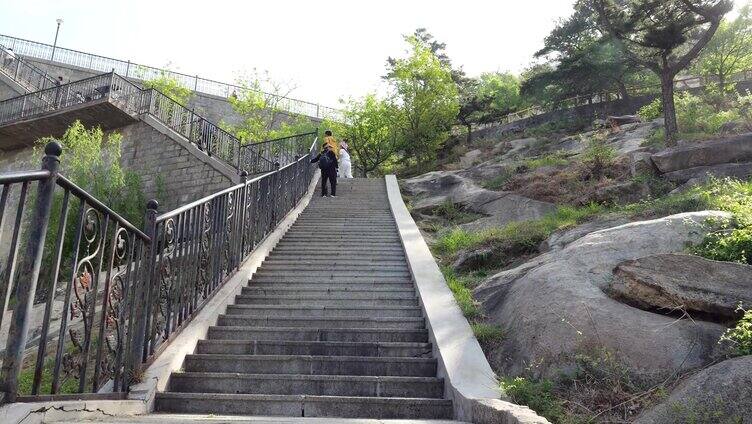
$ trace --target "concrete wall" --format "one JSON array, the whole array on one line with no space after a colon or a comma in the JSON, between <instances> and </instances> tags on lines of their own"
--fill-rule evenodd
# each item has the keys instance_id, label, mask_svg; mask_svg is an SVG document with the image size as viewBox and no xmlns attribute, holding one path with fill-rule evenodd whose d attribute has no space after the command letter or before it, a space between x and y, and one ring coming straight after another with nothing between
<instances>
[{"instance_id":1,"label":"concrete wall","mask_svg":"<svg viewBox=\"0 0 752 424\"><path fill-rule=\"evenodd\" d=\"M13 88L9 84L5 83L1 78L0 80L0 101L6 100L12 98L19 96L19 93Z\"/></svg>"},{"instance_id":2,"label":"concrete wall","mask_svg":"<svg viewBox=\"0 0 752 424\"><path fill-rule=\"evenodd\" d=\"M157 130L152 126L142 121L117 130L123 137L121 162L124 168L138 173L141 177L147 199L156 198L160 203L160 211L165 212L188 202L201 198L232 185L233 181L214 167L199 158L203 153L192 152L190 146L185 146Z\"/></svg>"}]
</instances>

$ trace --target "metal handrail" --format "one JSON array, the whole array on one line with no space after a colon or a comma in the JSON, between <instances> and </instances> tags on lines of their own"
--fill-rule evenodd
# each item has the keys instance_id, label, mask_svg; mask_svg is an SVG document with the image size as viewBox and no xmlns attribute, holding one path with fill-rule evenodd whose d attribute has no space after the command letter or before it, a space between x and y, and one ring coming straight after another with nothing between
<instances>
[{"instance_id":1,"label":"metal handrail","mask_svg":"<svg viewBox=\"0 0 752 424\"><path fill-rule=\"evenodd\" d=\"M55 86L58 83L46 73L8 49L4 45L0 44L0 71L23 86L27 91L31 92Z\"/></svg>"},{"instance_id":2,"label":"metal handrail","mask_svg":"<svg viewBox=\"0 0 752 424\"><path fill-rule=\"evenodd\" d=\"M14 203L15 214L6 272L0 275L0 326L7 312L11 289L15 290L16 304L13 308L6 349L2 358L3 402L42 400L43 378L51 377L50 395L60 395L62 387L75 383L77 393L127 392L131 384L138 381L140 373L199 312L229 279L239 271L241 264L299 202L306 193L314 174L309 157L318 142L315 138L307 154L274 171L189 203L163 215L157 216L158 202L148 201L143 232L83 189L59 173L62 148L56 141L47 144L41 170L0 174L0 224ZM44 313L35 360L24 361L34 300L38 290L46 289ZM34 372L30 397L18 393L21 371L29 364ZM54 307L58 284L63 294L62 308L58 313ZM20 191L17 202L7 202L16 191ZM68 226L68 215L73 215L74 226ZM36 196L29 195L36 184ZM52 328L52 322L59 322L59 328Z\"/></svg>"},{"instance_id":3,"label":"metal handrail","mask_svg":"<svg viewBox=\"0 0 752 424\"><path fill-rule=\"evenodd\" d=\"M167 75L177 80L184 86L198 92L228 98L234 93L239 94L247 90L278 99L277 103L281 105L281 109L287 112L309 116L321 119L327 118L340 119L341 110L311 102L283 96L276 95L259 90L254 90L244 87L189 75L164 69L143 65L89 53L58 47L54 47L48 44L0 34L0 43L10 46L16 53L43 60L50 60L54 48L56 62L104 72L114 71L126 77L141 80L146 80L163 75Z\"/></svg>"},{"instance_id":4,"label":"metal handrail","mask_svg":"<svg viewBox=\"0 0 752 424\"><path fill-rule=\"evenodd\" d=\"M0 124L5 124L22 119L29 119L49 112L76 105L107 98L117 102L129 114L139 114L148 113L191 142L208 155L220 159L239 173L244 170L253 174L272 171L276 163L257 151L249 154L247 150L241 150L242 142L233 135L156 89L142 89L117 73L111 72L62 85L37 91L0 102ZM242 162L240 158L242 153L254 156L254 160Z\"/></svg>"},{"instance_id":5,"label":"metal handrail","mask_svg":"<svg viewBox=\"0 0 752 424\"><path fill-rule=\"evenodd\" d=\"M116 212L111 209L102 202L68 179L63 175L61 174L57 176L57 184L64 188L68 189L73 194L81 199L85 200L87 204L93 207L99 211L108 215L122 226L138 236L145 242L149 242L150 238L144 233Z\"/></svg>"}]
</instances>

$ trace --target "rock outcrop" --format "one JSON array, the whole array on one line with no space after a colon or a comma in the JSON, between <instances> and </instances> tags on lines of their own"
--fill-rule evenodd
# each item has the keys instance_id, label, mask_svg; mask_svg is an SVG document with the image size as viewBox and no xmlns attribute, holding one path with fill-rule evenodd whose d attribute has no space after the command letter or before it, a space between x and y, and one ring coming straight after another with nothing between
<instances>
[{"instance_id":1,"label":"rock outcrop","mask_svg":"<svg viewBox=\"0 0 752 424\"><path fill-rule=\"evenodd\" d=\"M542 255L520 266L500 273L490 278L475 290L476 298L481 301L490 321L504 327L506 336L491 361L503 375L518 375L531 369L542 375L553 376L572 364L573 357L585 347L596 345L614 352L620 360L635 371L655 374L692 369L708 364L721 350L717 342L725 327L715 323L681 320L634 308L608 297L604 291L613 277L613 268L624 261L655 254L681 252L690 243L699 242L709 230L708 218L729 218L727 213L710 211L681 214L655 220L632 223L591 233L560 249Z\"/></svg>"},{"instance_id":2,"label":"rock outcrop","mask_svg":"<svg viewBox=\"0 0 752 424\"><path fill-rule=\"evenodd\" d=\"M639 416L635 422L637 424L680 424L693 422L698 423L748 423L752 413L752 356L746 356L724 361L703 370L691 377L672 392L666 400Z\"/></svg>"},{"instance_id":3,"label":"rock outcrop","mask_svg":"<svg viewBox=\"0 0 752 424\"><path fill-rule=\"evenodd\" d=\"M661 173L667 173L701 167L709 167L722 164L752 162L752 133L697 143L687 143L667 149L653 155L652 160Z\"/></svg>"},{"instance_id":4,"label":"rock outcrop","mask_svg":"<svg viewBox=\"0 0 752 424\"><path fill-rule=\"evenodd\" d=\"M739 319L741 315L737 310L740 303L752 307L752 266L708 260L698 256L675 254L660 254L629 261L619 264L614 271L615 276L609 288L609 294L615 298L644 309L661 309L667 311L681 309L691 314L700 313L702 317L709 317L717 321L730 321Z\"/></svg>"},{"instance_id":5,"label":"rock outcrop","mask_svg":"<svg viewBox=\"0 0 752 424\"><path fill-rule=\"evenodd\" d=\"M466 210L488 216L469 224L465 228L475 230L491 227L501 226L509 222L537 219L554 210L555 205L530 199L511 192L500 192L484 189L468 178L462 176L459 172L447 171L436 171L403 181L403 186L405 193L413 197L412 207L415 212L421 213L430 211L448 202L455 204Z\"/></svg>"}]
</instances>

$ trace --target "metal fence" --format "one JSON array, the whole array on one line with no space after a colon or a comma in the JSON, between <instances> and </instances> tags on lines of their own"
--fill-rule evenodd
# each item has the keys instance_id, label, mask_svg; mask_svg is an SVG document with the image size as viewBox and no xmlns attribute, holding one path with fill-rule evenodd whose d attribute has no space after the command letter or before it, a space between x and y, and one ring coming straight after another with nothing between
<instances>
[{"instance_id":1,"label":"metal fence","mask_svg":"<svg viewBox=\"0 0 752 424\"><path fill-rule=\"evenodd\" d=\"M129 78L141 80L148 80L162 76L169 76L185 87L199 92L222 97L229 97L234 93L239 94L248 89L237 85L225 83L203 78L196 75L189 75L168 70L139 64L59 47L54 47L54 62L66 64L101 72L114 72ZM280 109L287 112L322 119L328 118L338 120L340 116L340 110L314 103L297 99L260 92L265 96L272 96L276 98L275 102ZM46 44L0 34L0 44L7 46L18 54L44 60L51 60L53 56L53 46Z\"/></svg>"},{"instance_id":2,"label":"metal fence","mask_svg":"<svg viewBox=\"0 0 752 424\"><path fill-rule=\"evenodd\" d=\"M76 105L107 99L130 115L149 114L186 139L208 155L217 158L233 168L239 173L245 171L251 175L272 171L295 161L305 151L295 141L306 137L310 138L311 134L299 135L277 140L242 145L241 141L228 132L155 89L144 90L115 73L109 73L66 84L34 92L0 102L0 125L10 124L16 121L28 119Z\"/></svg>"},{"instance_id":3,"label":"metal fence","mask_svg":"<svg viewBox=\"0 0 752 424\"><path fill-rule=\"evenodd\" d=\"M39 400L44 396L80 393L89 396L123 397L131 383L137 381L139 373L196 314L222 285L238 271L240 265L303 197L316 169L310 165L310 153L315 147L315 139L306 155L280 169L222 191L158 216L158 202L148 202L144 217L143 231L59 173L61 146L53 141L46 146L41 170L0 175L0 245L10 246L0 277L0 326L7 311L12 310L0 381L4 401ZM35 300L44 306L44 313L34 356L25 351L32 336L30 326ZM28 392L20 383L31 380Z\"/></svg>"},{"instance_id":4,"label":"metal fence","mask_svg":"<svg viewBox=\"0 0 752 424\"><path fill-rule=\"evenodd\" d=\"M33 92L56 86L57 85L55 80L48 76L47 73L26 61L22 59L12 52L8 50L0 43L0 72L17 82L28 92Z\"/></svg>"}]
</instances>

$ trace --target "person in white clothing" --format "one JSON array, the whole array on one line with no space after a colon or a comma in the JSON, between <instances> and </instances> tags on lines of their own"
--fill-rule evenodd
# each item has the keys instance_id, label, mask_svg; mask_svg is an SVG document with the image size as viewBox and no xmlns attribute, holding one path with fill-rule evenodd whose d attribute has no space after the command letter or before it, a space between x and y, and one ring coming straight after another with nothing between
<instances>
[{"instance_id":1,"label":"person in white clothing","mask_svg":"<svg viewBox=\"0 0 752 424\"><path fill-rule=\"evenodd\" d=\"M340 145L339 169L341 178L353 178L352 171L351 159L348 150L349 147L345 138Z\"/></svg>"}]
</instances>

